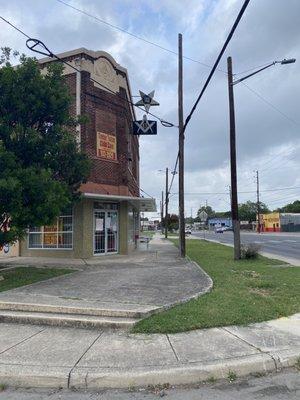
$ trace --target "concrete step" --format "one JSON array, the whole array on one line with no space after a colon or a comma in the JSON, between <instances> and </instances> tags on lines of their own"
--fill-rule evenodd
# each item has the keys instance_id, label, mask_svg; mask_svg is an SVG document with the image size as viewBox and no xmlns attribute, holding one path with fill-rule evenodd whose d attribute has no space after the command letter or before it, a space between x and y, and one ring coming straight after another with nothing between
<instances>
[{"instance_id":1,"label":"concrete step","mask_svg":"<svg viewBox=\"0 0 300 400\"><path fill-rule=\"evenodd\" d=\"M133 308L127 307L126 304L111 306L100 305L96 307L89 305L84 306L72 305L53 304L31 303L20 302L0 301L0 310L15 311L33 312L61 314L76 315L102 317L129 318L138 319L147 317L154 311L156 307L152 307L152 309L146 306Z\"/></svg>"},{"instance_id":2,"label":"concrete step","mask_svg":"<svg viewBox=\"0 0 300 400\"><path fill-rule=\"evenodd\" d=\"M114 329L129 329L139 320L134 318L112 317L68 314L58 313L34 312L18 311L0 310L0 322L18 323L40 325L48 325L62 327L72 327L92 329L103 329L107 328Z\"/></svg>"}]
</instances>

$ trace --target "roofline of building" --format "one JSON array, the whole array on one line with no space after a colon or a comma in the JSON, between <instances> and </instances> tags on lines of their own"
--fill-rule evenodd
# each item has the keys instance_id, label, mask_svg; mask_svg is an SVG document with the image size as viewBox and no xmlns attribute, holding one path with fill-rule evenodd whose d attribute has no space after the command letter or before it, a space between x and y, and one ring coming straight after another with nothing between
<instances>
[{"instance_id":1,"label":"roofline of building","mask_svg":"<svg viewBox=\"0 0 300 400\"><path fill-rule=\"evenodd\" d=\"M129 101L133 102L132 97L132 93L128 73L127 69L116 62L116 61L110 54L106 52L101 50L97 51L89 50L83 47L71 50L57 54L58 57L62 59L74 56L81 54L85 54L95 60L99 59L101 57L108 59L111 64L112 64L114 68L125 74L129 96L130 96ZM39 59L38 60L39 64L44 64L55 61L55 59L51 57L44 57ZM136 120L135 110L132 104L131 106L134 118Z\"/></svg>"}]
</instances>

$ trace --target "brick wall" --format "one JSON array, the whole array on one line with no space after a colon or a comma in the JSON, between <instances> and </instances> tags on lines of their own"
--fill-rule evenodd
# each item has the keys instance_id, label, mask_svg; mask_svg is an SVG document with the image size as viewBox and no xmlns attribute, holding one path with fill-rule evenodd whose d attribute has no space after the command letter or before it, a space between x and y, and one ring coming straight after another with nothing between
<instances>
[{"instance_id":1,"label":"brick wall","mask_svg":"<svg viewBox=\"0 0 300 400\"><path fill-rule=\"evenodd\" d=\"M128 103L120 96L126 96L125 90L121 88L120 95L113 94L94 86L93 82L90 81L88 72L82 71L81 99L82 103L81 110L82 114L88 117L88 123L82 126L81 131L81 142L82 150L88 154L92 161L92 169L89 181L101 184L105 184L119 186L127 186L129 190L128 195L139 196L139 187L138 167L135 168L135 173L130 173L131 162L130 157L135 160L139 159L138 139L132 135L132 119ZM102 159L97 156L97 131L115 136L117 147L117 160L113 161ZM131 146L132 154L128 151Z\"/></svg>"},{"instance_id":2,"label":"brick wall","mask_svg":"<svg viewBox=\"0 0 300 400\"><path fill-rule=\"evenodd\" d=\"M126 186L128 195L139 196L139 147L138 138L132 135L132 117L128 102L124 99L127 95L125 89L120 88L120 94L116 95L96 87L90 80L90 74L86 71L82 71L81 76L81 114L87 117L88 122L81 126L81 147L82 151L86 152L92 161L92 169L88 181L101 185L105 185L122 186L122 192ZM102 159L97 156L97 131L112 135L116 137L117 149L117 160L113 161ZM70 89L70 94L74 99L70 111L72 115L76 115L76 72L66 76L66 81Z\"/></svg>"}]
</instances>

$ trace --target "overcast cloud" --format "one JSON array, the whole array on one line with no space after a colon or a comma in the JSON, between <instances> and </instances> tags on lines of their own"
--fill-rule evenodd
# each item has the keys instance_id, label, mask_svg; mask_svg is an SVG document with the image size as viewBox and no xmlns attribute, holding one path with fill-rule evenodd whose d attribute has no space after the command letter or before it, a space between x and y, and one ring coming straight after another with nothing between
<instances>
[{"instance_id":1,"label":"overcast cloud","mask_svg":"<svg viewBox=\"0 0 300 400\"><path fill-rule=\"evenodd\" d=\"M293 57L299 60L294 64L283 66L277 65L248 80L246 86L242 84L235 86L239 191L253 193L240 193L238 201L255 200L254 170L259 169L261 178L262 200L272 208L283 205L300 197L299 158L300 154L299 113L300 76L300 27L299 22L300 0L252 0L249 5L219 67L226 72L226 59L229 54L233 57L234 72L238 73L274 60ZM0 0L0 14L10 20L31 36L42 39L52 51L57 53L80 47L107 51L122 65L128 69L133 93L138 95L138 89L148 93L155 88L155 98L160 102L160 107L150 109L163 118L177 124L177 60L176 56L111 28L73 10L54 0ZM178 31L183 34L184 54L209 65L213 63L243 2L242 0L64 0L71 4L122 28L176 52ZM224 210L229 208L228 186L230 182L229 167L229 144L228 99L226 73L217 71L186 132L185 154L186 162L186 214L194 213L206 201L215 209ZM141 137L141 187L159 201L164 183L164 175L159 171L166 167L173 168L177 152L178 132L175 128L159 127L158 137ZM185 115L188 113L210 70L200 64L185 59L184 64L184 91ZM25 38L4 23L0 21L0 43L31 55L25 45ZM177 212L177 176L172 191L170 207L171 212ZM296 189L276 191L275 189L291 186Z\"/></svg>"}]
</instances>

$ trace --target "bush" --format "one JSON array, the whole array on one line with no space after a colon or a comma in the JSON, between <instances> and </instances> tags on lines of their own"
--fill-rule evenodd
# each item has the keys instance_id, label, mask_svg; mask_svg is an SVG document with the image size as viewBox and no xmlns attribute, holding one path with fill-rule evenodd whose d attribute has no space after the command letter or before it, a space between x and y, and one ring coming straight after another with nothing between
<instances>
[{"instance_id":1,"label":"bush","mask_svg":"<svg viewBox=\"0 0 300 400\"><path fill-rule=\"evenodd\" d=\"M244 259L254 259L258 258L258 254L260 250L260 246L254 243L250 243L241 246L241 258Z\"/></svg>"}]
</instances>

